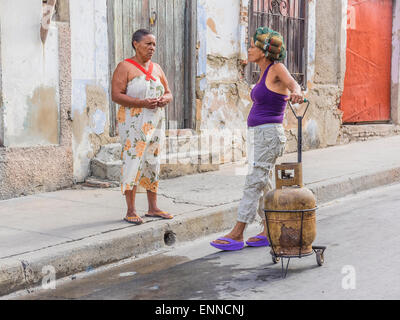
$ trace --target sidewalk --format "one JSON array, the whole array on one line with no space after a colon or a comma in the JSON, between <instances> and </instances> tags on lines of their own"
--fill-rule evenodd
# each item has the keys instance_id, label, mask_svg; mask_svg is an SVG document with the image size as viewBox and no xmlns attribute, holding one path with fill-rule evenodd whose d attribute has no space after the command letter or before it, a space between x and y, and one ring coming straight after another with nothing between
<instances>
[{"instance_id":1,"label":"sidewalk","mask_svg":"<svg viewBox=\"0 0 400 320\"><path fill-rule=\"evenodd\" d=\"M119 188L105 189L81 188L34 195L0 202L0 296L21 289L40 284L43 276L41 267L51 265L56 269L58 279L79 272L159 249L174 242L189 241L212 233L223 232L233 226L244 183L246 170L243 164L222 166L220 171L187 176L161 181L158 202L160 208L174 215L175 219L167 221L144 218L145 224L138 226L130 225L122 220L126 211L125 203ZM320 204L360 191L400 181L400 136L396 136L377 140L303 152L303 174L305 185L314 192ZM146 213L147 203L146 194L137 194L137 209L141 216ZM278 162L297 162L297 153L283 156Z\"/></svg>"}]
</instances>

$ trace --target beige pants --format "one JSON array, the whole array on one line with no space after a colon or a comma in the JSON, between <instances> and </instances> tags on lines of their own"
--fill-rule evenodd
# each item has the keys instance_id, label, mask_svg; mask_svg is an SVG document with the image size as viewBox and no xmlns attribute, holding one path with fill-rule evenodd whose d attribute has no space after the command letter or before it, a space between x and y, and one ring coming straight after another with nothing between
<instances>
[{"instance_id":1,"label":"beige pants","mask_svg":"<svg viewBox=\"0 0 400 320\"><path fill-rule=\"evenodd\" d=\"M253 222L257 213L265 220L263 199L265 194L272 189L272 171L275 165L277 158L283 154L287 140L284 131L282 124L268 124L257 127L249 128L247 137L248 155L248 173L246 177L245 185L242 199L239 206L237 222L249 223Z\"/></svg>"}]
</instances>

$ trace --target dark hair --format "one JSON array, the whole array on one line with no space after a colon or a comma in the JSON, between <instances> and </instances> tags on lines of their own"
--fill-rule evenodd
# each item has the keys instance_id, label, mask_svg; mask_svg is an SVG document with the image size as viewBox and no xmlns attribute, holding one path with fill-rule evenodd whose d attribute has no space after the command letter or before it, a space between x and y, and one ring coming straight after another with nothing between
<instances>
[{"instance_id":1,"label":"dark hair","mask_svg":"<svg viewBox=\"0 0 400 320\"><path fill-rule=\"evenodd\" d=\"M152 35L152 34L149 30L145 29L140 29L135 32L134 33L132 37L132 46L135 50L136 48L134 46L134 41L139 42L141 41L143 37L148 35Z\"/></svg>"}]
</instances>

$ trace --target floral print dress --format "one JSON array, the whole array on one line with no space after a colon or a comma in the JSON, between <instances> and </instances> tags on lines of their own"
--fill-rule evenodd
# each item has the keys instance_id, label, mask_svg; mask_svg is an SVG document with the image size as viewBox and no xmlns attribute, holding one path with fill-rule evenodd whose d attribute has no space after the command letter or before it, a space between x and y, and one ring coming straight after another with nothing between
<instances>
[{"instance_id":1,"label":"floral print dress","mask_svg":"<svg viewBox=\"0 0 400 320\"><path fill-rule=\"evenodd\" d=\"M121 190L123 194L128 191L138 184L146 189L156 193L158 189L159 182L160 162L160 148L164 140L165 130L165 108L157 108L153 109L141 108L129 108L120 106L118 112L118 125L121 142L123 147L121 157L123 163L121 171ZM159 78L146 80L146 75L133 78L128 84L126 94L132 97L141 99L154 98L158 98L164 95L165 90Z\"/></svg>"}]
</instances>

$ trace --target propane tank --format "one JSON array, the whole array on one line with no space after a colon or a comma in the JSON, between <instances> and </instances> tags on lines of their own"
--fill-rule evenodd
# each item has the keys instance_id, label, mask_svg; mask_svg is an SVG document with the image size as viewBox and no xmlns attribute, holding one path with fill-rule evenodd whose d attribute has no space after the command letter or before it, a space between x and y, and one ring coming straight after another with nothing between
<instances>
[{"instance_id":1,"label":"propane tank","mask_svg":"<svg viewBox=\"0 0 400 320\"><path fill-rule=\"evenodd\" d=\"M264 206L268 232L267 236L273 251L276 256L298 256L310 254L313 252L312 244L316 237L316 200L312 192L308 189L304 187L302 179L302 163L287 163L275 166L275 171L276 189L267 193L264 199Z\"/></svg>"},{"instance_id":2,"label":"propane tank","mask_svg":"<svg viewBox=\"0 0 400 320\"><path fill-rule=\"evenodd\" d=\"M284 256L291 257L311 254L313 250L312 244L316 237L316 200L312 192L303 186L302 167L302 121L309 107L310 103L307 99L303 99L307 106L302 116L297 115L290 101L289 105L298 122L298 163L288 163L275 166L275 173L276 189L268 193L264 199L264 209L266 216L267 232L267 236L271 246L273 257Z\"/></svg>"}]
</instances>

